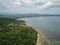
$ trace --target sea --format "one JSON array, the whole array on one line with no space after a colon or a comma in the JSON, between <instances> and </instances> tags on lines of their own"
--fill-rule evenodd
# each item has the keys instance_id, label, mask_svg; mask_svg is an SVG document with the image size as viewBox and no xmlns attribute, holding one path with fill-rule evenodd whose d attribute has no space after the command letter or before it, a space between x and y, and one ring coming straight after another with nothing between
<instances>
[{"instance_id":1,"label":"sea","mask_svg":"<svg viewBox=\"0 0 60 45\"><path fill-rule=\"evenodd\" d=\"M34 17L26 18L22 18L20 19L26 21L26 24L34 28L39 29L35 31L42 31L45 36L52 42L50 43L54 43L51 45L60 45L60 16L41 16L39 17Z\"/></svg>"}]
</instances>

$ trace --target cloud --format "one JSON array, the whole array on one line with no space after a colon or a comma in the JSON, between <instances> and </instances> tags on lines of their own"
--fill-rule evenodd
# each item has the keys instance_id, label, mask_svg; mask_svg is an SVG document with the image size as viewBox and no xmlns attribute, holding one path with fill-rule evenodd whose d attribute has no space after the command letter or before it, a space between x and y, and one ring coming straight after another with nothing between
<instances>
[{"instance_id":1,"label":"cloud","mask_svg":"<svg viewBox=\"0 0 60 45\"><path fill-rule=\"evenodd\" d=\"M50 7L52 8L52 7L55 7L56 6L56 7L59 7L59 6L56 6L56 2L59 2L59 5L60 5L60 3L59 0L15 0L14 2L12 2L13 4L19 5L20 7L32 7L33 6L33 9L34 7L37 7L41 9L51 8ZM58 5L58 4L57 5Z\"/></svg>"},{"instance_id":2,"label":"cloud","mask_svg":"<svg viewBox=\"0 0 60 45\"><path fill-rule=\"evenodd\" d=\"M41 8L39 9L43 9L48 8L53 5L53 2L46 2L46 3L40 6L37 6Z\"/></svg>"},{"instance_id":3,"label":"cloud","mask_svg":"<svg viewBox=\"0 0 60 45\"><path fill-rule=\"evenodd\" d=\"M44 13L44 10L48 9L49 12L52 7L53 9L57 8L55 9L60 8L60 0L0 0L0 11L1 9L0 13L3 9L3 11L12 12L19 12L17 11L22 12L24 12L22 11L26 12L25 10L31 10L27 12L31 12L33 11L34 12L38 11L37 12L41 10L42 12L42 9ZM35 11L35 10L36 10L37 11Z\"/></svg>"},{"instance_id":4,"label":"cloud","mask_svg":"<svg viewBox=\"0 0 60 45\"><path fill-rule=\"evenodd\" d=\"M26 6L33 7L31 6L36 7L37 7L41 9L48 8L53 5L57 5L55 3L58 1L56 0L49 0L51 1L47 0L7 0L3 1L5 0L0 0L0 3L3 4L3 5L8 7L9 6L14 5L22 7ZM60 5L60 2L59 3Z\"/></svg>"},{"instance_id":5,"label":"cloud","mask_svg":"<svg viewBox=\"0 0 60 45\"><path fill-rule=\"evenodd\" d=\"M21 5L21 3L19 2L14 2L14 4Z\"/></svg>"}]
</instances>

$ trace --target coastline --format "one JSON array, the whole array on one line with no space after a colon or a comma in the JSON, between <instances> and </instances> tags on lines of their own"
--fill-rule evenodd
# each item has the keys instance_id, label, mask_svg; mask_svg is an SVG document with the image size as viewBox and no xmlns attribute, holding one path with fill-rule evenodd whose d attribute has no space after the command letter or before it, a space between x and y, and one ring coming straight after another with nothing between
<instances>
[{"instance_id":1,"label":"coastline","mask_svg":"<svg viewBox=\"0 0 60 45\"><path fill-rule=\"evenodd\" d=\"M26 18L22 18L17 20L22 20L26 21L26 25L29 26L30 26L35 29L37 30L35 31L41 32L49 39L51 40L60 41L60 36L56 34L53 32L48 31L42 28L35 27L33 23L32 25L30 20L30 22L25 19ZM29 20L29 19L28 18L28 20Z\"/></svg>"},{"instance_id":2,"label":"coastline","mask_svg":"<svg viewBox=\"0 0 60 45\"><path fill-rule=\"evenodd\" d=\"M51 45L51 43L48 39L42 32L43 31L38 31L37 38L37 44L35 45ZM36 30L39 30L37 29L33 28Z\"/></svg>"},{"instance_id":3,"label":"coastline","mask_svg":"<svg viewBox=\"0 0 60 45\"><path fill-rule=\"evenodd\" d=\"M44 29L38 28L33 27L32 25L25 20L21 19L17 19L17 20L21 20L25 21L25 23L28 27L32 27L37 33L38 31L37 37L37 41L36 45L51 45L58 44L59 43L60 45L60 43L57 39L59 38L56 38L56 35L52 35L54 34L47 31L44 31Z\"/></svg>"},{"instance_id":4,"label":"coastline","mask_svg":"<svg viewBox=\"0 0 60 45\"><path fill-rule=\"evenodd\" d=\"M37 41L36 45L47 45L45 44L50 45L50 42L47 38L43 33L41 30L42 29L38 29L33 27L29 24L27 22L25 23L29 28L29 26L33 28L37 33L38 31L37 37ZM16 20L20 20L22 19L18 19ZM39 32L39 30L40 30L40 31Z\"/></svg>"},{"instance_id":5,"label":"coastline","mask_svg":"<svg viewBox=\"0 0 60 45\"><path fill-rule=\"evenodd\" d=\"M59 40L60 38L57 37L58 36L52 33L47 31L44 31L44 29L41 29L41 28L38 29L38 28L36 28L30 25L32 25L26 22L26 25L32 27L36 31L39 33L37 34L37 42L36 45L55 45L56 44L57 45L57 44L59 45L60 44L60 40ZM59 44L58 44L59 43Z\"/></svg>"}]
</instances>

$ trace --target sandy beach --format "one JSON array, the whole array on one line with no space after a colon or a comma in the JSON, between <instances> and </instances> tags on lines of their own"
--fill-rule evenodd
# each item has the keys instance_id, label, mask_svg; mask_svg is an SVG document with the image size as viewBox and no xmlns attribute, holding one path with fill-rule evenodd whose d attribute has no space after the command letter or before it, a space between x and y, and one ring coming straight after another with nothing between
<instances>
[{"instance_id":1,"label":"sandy beach","mask_svg":"<svg viewBox=\"0 0 60 45\"><path fill-rule=\"evenodd\" d=\"M50 45L51 45L50 41L48 39L44 34L42 31L42 29L40 29L32 27L34 29L36 29L34 30L38 32L37 37L37 41L36 45L47 45L45 44ZM29 23L28 25L26 22L26 25L31 27Z\"/></svg>"}]
</instances>

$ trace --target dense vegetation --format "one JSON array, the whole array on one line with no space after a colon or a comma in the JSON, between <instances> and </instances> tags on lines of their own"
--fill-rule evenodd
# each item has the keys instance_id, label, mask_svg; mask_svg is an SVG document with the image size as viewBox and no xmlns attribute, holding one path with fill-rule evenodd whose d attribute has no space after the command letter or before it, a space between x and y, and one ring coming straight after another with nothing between
<instances>
[{"instance_id":1,"label":"dense vegetation","mask_svg":"<svg viewBox=\"0 0 60 45\"><path fill-rule=\"evenodd\" d=\"M14 19L4 18L0 18L0 45L36 45L37 39L37 33L33 28L26 26L25 21L20 20L20 21Z\"/></svg>"}]
</instances>

